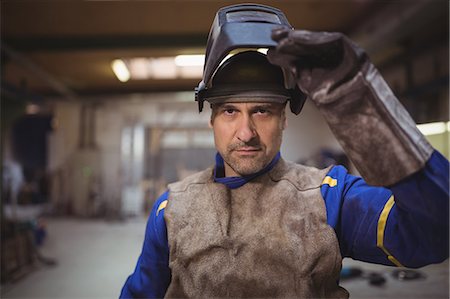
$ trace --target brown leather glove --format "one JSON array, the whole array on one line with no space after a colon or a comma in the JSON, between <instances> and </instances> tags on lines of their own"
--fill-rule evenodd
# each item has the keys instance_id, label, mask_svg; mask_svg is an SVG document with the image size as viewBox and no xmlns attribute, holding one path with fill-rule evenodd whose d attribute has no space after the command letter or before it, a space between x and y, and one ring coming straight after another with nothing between
<instances>
[{"instance_id":1,"label":"brown leather glove","mask_svg":"<svg viewBox=\"0 0 450 299\"><path fill-rule=\"evenodd\" d=\"M278 42L278 46L267 53L269 61L282 67L285 75L286 86L292 84L293 79L302 91L312 100L324 116L329 126L349 157L369 184L387 186L394 184L423 168L433 149L416 127L415 123L397 99L376 69L370 62L364 51L342 34L335 33L280 29L273 31L272 38Z\"/></svg>"},{"instance_id":2,"label":"brown leather glove","mask_svg":"<svg viewBox=\"0 0 450 299\"><path fill-rule=\"evenodd\" d=\"M273 31L272 38L279 43L276 49L268 51L268 58L271 63L281 66L285 72L285 76L289 84L296 79L299 88L313 100L317 100L315 96L317 92L324 93L330 92L346 81L351 80L360 69L364 62L368 61L368 57L362 49L357 46L343 34L335 32L314 32L303 30L289 30L283 28Z\"/></svg>"}]
</instances>

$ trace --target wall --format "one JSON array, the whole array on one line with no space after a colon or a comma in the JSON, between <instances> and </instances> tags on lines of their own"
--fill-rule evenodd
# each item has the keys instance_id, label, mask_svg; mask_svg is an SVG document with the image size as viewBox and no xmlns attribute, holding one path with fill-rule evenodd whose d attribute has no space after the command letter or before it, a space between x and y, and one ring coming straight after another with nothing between
<instances>
[{"instance_id":1,"label":"wall","mask_svg":"<svg viewBox=\"0 0 450 299\"><path fill-rule=\"evenodd\" d=\"M288 107L286 113L288 120L288 126L285 130L283 144L281 148L281 153L285 159L293 161L298 161L307 159L321 150L325 148L340 151L341 148L322 116L315 106L311 102L307 100L301 113L297 116L290 112Z\"/></svg>"}]
</instances>

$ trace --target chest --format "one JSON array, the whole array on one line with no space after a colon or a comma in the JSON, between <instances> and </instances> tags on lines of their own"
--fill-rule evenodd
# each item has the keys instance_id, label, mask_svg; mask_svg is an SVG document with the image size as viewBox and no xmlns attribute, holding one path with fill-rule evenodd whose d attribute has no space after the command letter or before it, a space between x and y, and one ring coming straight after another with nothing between
<instances>
[{"instance_id":1,"label":"chest","mask_svg":"<svg viewBox=\"0 0 450 299\"><path fill-rule=\"evenodd\" d=\"M240 296L251 289L251 295L258 294L262 296L276 297L281 292L285 295L294 296L310 294L312 285L328 281L325 277L335 279L340 267L341 259L334 231L327 225L325 206L318 187L307 190L299 190L286 179L278 182L268 181L255 181L233 191L219 184L208 184L192 188L183 192L183 201L188 199L189 205L182 207L173 207L166 212L169 217L176 217L177 221L169 221L168 230L170 253L170 263L173 272L177 272L180 278L189 277L189 285L196 290L202 285L209 286L202 293L214 290L211 296ZM170 201L182 200L177 194ZM316 290L324 290L317 286Z\"/></svg>"}]
</instances>

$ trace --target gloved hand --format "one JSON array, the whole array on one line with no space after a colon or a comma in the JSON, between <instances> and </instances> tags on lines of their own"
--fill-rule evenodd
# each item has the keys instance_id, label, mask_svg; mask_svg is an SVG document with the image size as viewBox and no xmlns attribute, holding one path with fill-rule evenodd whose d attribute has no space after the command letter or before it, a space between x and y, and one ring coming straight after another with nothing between
<instances>
[{"instance_id":1,"label":"gloved hand","mask_svg":"<svg viewBox=\"0 0 450 299\"><path fill-rule=\"evenodd\" d=\"M364 63L368 62L368 58L365 52L344 35L340 33L319 32L315 32L303 30L289 30L285 28L282 28L272 31L272 38L279 43L276 49L269 50L268 58L271 63L281 66L284 72L287 85L293 85L293 79L301 90L313 100L320 100L320 95L325 95L337 88L339 85L352 79L362 68Z\"/></svg>"},{"instance_id":2,"label":"gloved hand","mask_svg":"<svg viewBox=\"0 0 450 299\"><path fill-rule=\"evenodd\" d=\"M272 32L272 38L279 43L276 48L269 50L268 55L269 61L282 67L285 77L286 88L296 84L315 104L326 120L331 130L361 174L368 183L374 185L389 186L420 170L429 158L433 149L416 127L415 123L397 99L382 77L369 60L365 52L346 37L339 33L317 32L277 29Z\"/></svg>"}]
</instances>

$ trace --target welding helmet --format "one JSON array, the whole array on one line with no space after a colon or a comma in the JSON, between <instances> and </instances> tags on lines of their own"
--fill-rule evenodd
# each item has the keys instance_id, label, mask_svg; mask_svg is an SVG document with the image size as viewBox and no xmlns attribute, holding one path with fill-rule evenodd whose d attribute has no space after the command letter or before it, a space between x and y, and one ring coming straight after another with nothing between
<instances>
[{"instance_id":1,"label":"welding helmet","mask_svg":"<svg viewBox=\"0 0 450 299\"><path fill-rule=\"evenodd\" d=\"M198 102L200 113L205 100L211 103L216 103L230 101L266 101L283 102L290 101L290 109L295 114L299 114L307 97L297 87L294 80L285 80L281 67L270 64L265 55L256 51L257 49L274 47L278 44L271 39L272 30L281 27L293 29L282 12L278 9L267 6L254 4L239 4L222 8L217 12L208 37L202 81L197 86L194 99ZM286 82L292 82L292 86L286 86Z\"/></svg>"}]
</instances>

